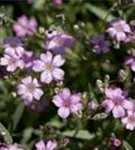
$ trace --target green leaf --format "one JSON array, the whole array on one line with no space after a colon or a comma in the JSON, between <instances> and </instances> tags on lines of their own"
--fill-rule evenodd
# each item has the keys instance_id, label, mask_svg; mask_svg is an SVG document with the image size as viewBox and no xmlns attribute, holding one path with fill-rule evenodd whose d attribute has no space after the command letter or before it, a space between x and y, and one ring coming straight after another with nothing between
<instances>
[{"instance_id":1,"label":"green leaf","mask_svg":"<svg viewBox=\"0 0 135 150\"><path fill-rule=\"evenodd\" d=\"M61 134L68 137L72 137L85 140L90 140L94 138L95 136L95 135L90 133L86 130L79 130L76 134L76 131L74 130L72 131L66 131Z\"/></svg>"},{"instance_id":2,"label":"green leaf","mask_svg":"<svg viewBox=\"0 0 135 150\"><path fill-rule=\"evenodd\" d=\"M4 140L5 143L8 144L12 144L13 142L12 138L10 134L6 128L0 123L0 136L2 136Z\"/></svg>"},{"instance_id":3,"label":"green leaf","mask_svg":"<svg viewBox=\"0 0 135 150\"><path fill-rule=\"evenodd\" d=\"M85 7L87 8L85 9L87 9L92 13L99 18L103 20L106 18L107 23L108 22L115 18L113 15L108 12L108 10L106 10L100 7L95 6L91 4L87 3ZM106 17L107 15L107 19Z\"/></svg>"},{"instance_id":4,"label":"green leaf","mask_svg":"<svg viewBox=\"0 0 135 150\"><path fill-rule=\"evenodd\" d=\"M13 119L13 132L15 130L18 125L19 122L21 118L25 107L24 103L20 103L16 109L12 117Z\"/></svg>"},{"instance_id":5,"label":"green leaf","mask_svg":"<svg viewBox=\"0 0 135 150\"><path fill-rule=\"evenodd\" d=\"M133 150L133 148L132 148L130 144L129 146L129 143L125 141L123 141L123 145L125 149L126 150Z\"/></svg>"}]
</instances>

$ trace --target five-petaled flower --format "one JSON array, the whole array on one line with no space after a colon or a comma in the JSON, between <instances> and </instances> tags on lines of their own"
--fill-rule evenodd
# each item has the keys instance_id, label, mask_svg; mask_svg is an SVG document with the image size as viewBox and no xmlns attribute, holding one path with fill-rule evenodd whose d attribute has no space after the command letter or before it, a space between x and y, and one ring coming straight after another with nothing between
<instances>
[{"instance_id":1,"label":"five-petaled flower","mask_svg":"<svg viewBox=\"0 0 135 150\"><path fill-rule=\"evenodd\" d=\"M102 102L102 106L105 108L106 112L110 112L112 111L114 118L120 118L125 116L126 114L126 110L130 110L134 109L134 103L131 101L127 100L123 91L119 88L109 88L105 89L105 91L106 99Z\"/></svg>"},{"instance_id":2,"label":"five-petaled flower","mask_svg":"<svg viewBox=\"0 0 135 150\"><path fill-rule=\"evenodd\" d=\"M24 15L18 18L16 23L13 25L13 29L18 37L24 37L28 35L31 35L37 31L37 23L35 19L36 18L31 17L30 19L26 18L28 17Z\"/></svg>"},{"instance_id":3,"label":"five-petaled flower","mask_svg":"<svg viewBox=\"0 0 135 150\"><path fill-rule=\"evenodd\" d=\"M58 81L63 80L64 75L64 71L62 69L58 68L63 65L65 61L66 60L62 59L61 55L57 55L53 57L52 53L48 52L45 53L47 54L41 54L40 56L40 60L37 60L33 62L33 70L36 72L42 72L40 78L41 82L47 83L48 84L52 82L52 80Z\"/></svg>"},{"instance_id":4,"label":"five-petaled flower","mask_svg":"<svg viewBox=\"0 0 135 150\"><path fill-rule=\"evenodd\" d=\"M76 113L82 109L81 96L81 94L80 93L72 94L71 93L69 89L68 88L64 88L63 90L58 93L58 94L54 96L52 102L58 107L59 107L58 111L58 115L64 119L68 117L70 113Z\"/></svg>"},{"instance_id":5,"label":"five-petaled flower","mask_svg":"<svg viewBox=\"0 0 135 150\"><path fill-rule=\"evenodd\" d=\"M109 34L111 36L115 38L116 38L116 39L118 42L123 41L125 41L127 37L127 33L131 33L131 31L130 27L126 22L125 20L116 19L111 21L110 26L107 30L107 31Z\"/></svg>"},{"instance_id":6,"label":"five-petaled flower","mask_svg":"<svg viewBox=\"0 0 135 150\"><path fill-rule=\"evenodd\" d=\"M35 148L36 146L36 150L53 150L57 147L57 143L50 140L45 144L46 143L42 140L40 140L37 144L36 142Z\"/></svg>"},{"instance_id":7,"label":"five-petaled flower","mask_svg":"<svg viewBox=\"0 0 135 150\"><path fill-rule=\"evenodd\" d=\"M29 103L33 102L31 101L35 99L36 100L40 100L41 96L45 93L40 89L40 86L36 78L32 79L32 77L30 76L27 77L21 80L21 85L20 83L17 87L17 91L18 93L22 98L26 104Z\"/></svg>"},{"instance_id":8,"label":"five-petaled flower","mask_svg":"<svg viewBox=\"0 0 135 150\"><path fill-rule=\"evenodd\" d=\"M122 122L126 127L126 129L133 130L134 130L135 126L135 112L131 110L132 111L128 111L127 114L127 116L123 118L122 117Z\"/></svg>"}]
</instances>

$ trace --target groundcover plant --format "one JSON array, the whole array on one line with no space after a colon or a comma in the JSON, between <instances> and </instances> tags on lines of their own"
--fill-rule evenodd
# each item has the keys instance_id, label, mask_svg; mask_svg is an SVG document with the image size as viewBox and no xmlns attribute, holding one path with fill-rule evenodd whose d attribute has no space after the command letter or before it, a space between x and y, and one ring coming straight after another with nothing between
<instances>
[{"instance_id":1,"label":"groundcover plant","mask_svg":"<svg viewBox=\"0 0 135 150\"><path fill-rule=\"evenodd\" d=\"M0 0L0 150L135 150L135 57L135 0Z\"/></svg>"}]
</instances>

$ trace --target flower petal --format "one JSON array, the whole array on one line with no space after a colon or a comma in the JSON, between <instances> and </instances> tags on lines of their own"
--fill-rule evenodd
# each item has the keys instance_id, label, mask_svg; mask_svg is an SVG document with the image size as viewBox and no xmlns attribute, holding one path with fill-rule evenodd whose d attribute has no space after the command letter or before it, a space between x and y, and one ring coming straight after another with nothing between
<instances>
[{"instance_id":1,"label":"flower petal","mask_svg":"<svg viewBox=\"0 0 135 150\"><path fill-rule=\"evenodd\" d=\"M49 84L53 79L51 72L43 71L45 72L41 73L41 77L40 78L41 82L45 82L45 83Z\"/></svg>"},{"instance_id":2,"label":"flower petal","mask_svg":"<svg viewBox=\"0 0 135 150\"><path fill-rule=\"evenodd\" d=\"M123 108L120 106L115 106L112 112L115 119L116 118L120 118L125 116L125 112L124 108Z\"/></svg>"},{"instance_id":3,"label":"flower petal","mask_svg":"<svg viewBox=\"0 0 135 150\"><path fill-rule=\"evenodd\" d=\"M69 109L65 107L62 107L58 109L58 115L62 118L64 119L68 117L70 113Z\"/></svg>"}]
</instances>

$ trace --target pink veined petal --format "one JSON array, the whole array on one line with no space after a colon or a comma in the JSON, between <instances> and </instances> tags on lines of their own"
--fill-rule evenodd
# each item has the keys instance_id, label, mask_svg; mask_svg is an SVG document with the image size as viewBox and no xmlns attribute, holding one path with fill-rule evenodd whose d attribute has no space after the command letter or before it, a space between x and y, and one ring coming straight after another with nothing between
<instances>
[{"instance_id":1,"label":"pink veined petal","mask_svg":"<svg viewBox=\"0 0 135 150\"><path fill-rule=\"evenodd\" d=\"M32 78L33 77L29 76L27 77L23 79L22 80L22 84L23 82L26 86L27 85L32 83Z\"/></svg>"},{"instance_id":2,"label":"pink veined petal","mask_svg":"<svg viewBox=\"0 0 135 150\"><path fill-rule=\"evenodd\" d=\"M114 107L114 103L110 100L104 100L101 105L104 107L106 112L110 112L113 108Z\"/></svg>"},{"instance_id":3,"label":"pink veined petal","mask_svg":"<svg viewBox=\"0 0 135 150\"><path fill-rule=\"evenodd\" d=\"M60 96L61 96L63 100L70 100L71 93L69 89L68 88L64 88L60 94Z\"/></svg>"},{"instance_id":4,"label":"pink veined petal","mask_svg":"<svg viewBox=\"0 0 135 150\"><path fill-rule=\"evenodd\" d=\"M6 48L4 52L6 52L4 53L12 56L16 56L16 53L14 48L10 47L9 47L7 48Z\"/></svg>"},{"instance_id":5,"label":"pink veined petal","mask_svg":"<svg viewBox=\"0 0 135 150\"><path fill-rule=\"evenodd\" d=\"M122 105L125 109L129 110L133 110L134 108L134 103L132 101L124 100L123 101Z\"/></svg>"},{"instance_id":6,"label":"pink veined petal","mask_svg":"<svg viewBox=\"0 0 135 150\"><path fill-rule=\"evenodd\" d=\"M32 102L33 98L33 94L29 92L27 92L23 95L22 96L23 99L29 101L27 102Z\"/></svg>"},{"instance_id":7,"label":"pink veined petal","mask_svg":"<svg viewBox=\"0 0 135 150\"><path fill-rule=\"evenodd\" d=\"M45 146L46 147L44 142L45 141L41 140L37 143L35 144L37 145L35 145L37 149L38 150L45 150Z\"/></svg>"},{"instance_id":8,"label":"pink veined petal","mask_svg":"<svg viewBox=\"0 0 135 150\"><path fill-rule=\"evenodd\" d=\"M52 61L53 56L51 52L46 52L46 54L41 54L40 57L41 60L46 63L51 63Z\"/></svg>"},{"instance_id":9,"label":"pink veined petal","mask_svg":"<svg viewBox=\"0 0 135 150\"><path fill-rule=\"evenodd\" d=\"M63 70L58 68L55 68L52 73L54 78L54 79L59 80L63 80L64 74L65 74Z\"/></svg>"},{"instance_id":10,"label":"pink veined petal","mask_svg":"<svg viewBox=\"0 0 135 150\"><path fill-rule=\"evenodd\" d=\"M65 61L64 58L63 60L61 55L56 55L53 60L53 62L52 62L54 66L59 67L63 65Z\"/></svg>"},{"instance_id":11,"label":"pink veined petal","mask_svg":"<svg viewBox=\"0 0 135 150\"><path fill-rule=\"evenodd\" d=\"M46 150L54 150L56 148L57 144L53 142L50 140L49 140L46 145Z\"/></svg>"},{"instance_id":12,"label":"pink veined petal","mask_svg":"<svg viewBox=\"0 0 135 150\"><path fill-rule=\"evenodd\" d=\"M58 115L62 118L64 119L68 117L70 113L70 112L69 108L64 107L60 107L58 110Z\"/></svg>"},{"instance_id":13,"label":"pink veined petal","mask_svg":"<svg viewBox=\"0 0 135 150\"><path fill-rule=\"evenodd\" d=\"M71 104L70 108L71 112L76 113L76 112L81 110L82 109L82 105L83 104L79 103L74 105Z\"/></svg>"},{"instance_id":14,"label":"pink veined petal","mask_svg":"<svg viewBox=\"0 0 135 150\"><path fill-rule=\"evenodd\" d=\"M54 95L52 102L58 107L63 107L63 101L60 96L56 95L55 97Z\"/></svg>"},{"instance_id":15,"label":"pink veined petal","mask_svg":"<svg viewBox=\"0 0 135 150\"><path fill-rule=\"evenodd\" d=\"M33 94L35 99L40 100L41 97L44 93L42 90L37 88L37 90L36 88Z\"/></svg>"},{"instance_id":16,"label":"pink veined petal","mask_svg":"<svg viewBox=\"0 0 135 150\"><path fill-rule=\"evenodd\" d=\"M40 87L40 86L37 79L35 78L33 79L33 83L36 87Z\"/></svg>"},{"instance_id":17,"label":"pink veined petal","mask_svg":"<svg viewBox=\"0 0 135 150\"><path fill-rule=\"evenodd\" d=\"M120 106L115 106L113 109L112 113L113 113L114 118L120 118L125 116L125 112L124 108L123 108Z\"/></svg>"},{"instance_id":18,"label":"pink veined petal","mask_svg":"<svg viewBox=\"0 0 135 150\"><path fill-rule=\"evenodd\" d=\"M40 78L41 82L44 82L48 84L51 83L51 82L53 79L51 72L50 72L45 71L41 73L41 77Z\"/></svg>"},{"instance_id":19,"label":"pink veined petal","mask_svg":"<svg viewBox=\"0 0 135 150\"><path fill-rule=\"evenodd\" d=\"M133 70L135 73L135 63L134 61L131 65L132 72Z\"/></svg>"},{"instance_id":20,"label":"pink veined petal","mask_svg":"<svg viewBox=\"0 0 135 150\"><path fill-rule=\"evenodd\" d=\"M57 47L59 47L58 40L59 39L55 37L48 43L47 48L48 50L53 49Z\"/></svg>"},{"instance_id":21,"label":"pink veined petal","mask_svg":"<svg viewBox=\"0 0 135 150\"><path fill-rule=\"evenodd\" d=\"M79 93L75 94L73 94L70 99L71 99L71 103L74 104L76 104L81 101L81 94Z\"/></svg>"},{"instance_id":22,"label":"pink veined petal","mask_svg":"<svg viewBox=\"0 0 135 150\"><path fill-rule=\"evenodd\" d=\"M117 33L116 29L112 27L110 27L110 29L109 27L107 31L110 35L110 36L114 37Z\"/></svg>"},{"instance_id":23,"label":"pink veined petal","mask_svg":"<svg viewBox=\"0 0 135 150\"><path fill-rule=\"evenodd\" d=\"M33 62L33 68L32 69L36 72L40 72L44 70L46 68L44 67L45 65L42 61L38 60L37 60Z\"/></svg>"},{"instance_id":24,"label":"pink veined petal","mask_svg":"<svg viewBox=\"0 0 135 150\"><path fill-rule=\"evenodd\" d=\"M21 57L22 57L22 56L24 53L24 48L20 46L15 49L18 56Z\"/></svg>"},{"instance_id":25,"label":"pink veined petal","mask_svg":"<svg viewBox=\"0 0 135 150\"><path fill-rule=\"evenodd\" d=\"M13 72L18 68L16 67L19 67L14 64L7 66L7 71L12 72Z\"/></svg>"},{"instance_id":26,"label":"pink veined petal","mask_svg":"<svg viewBox=\"0 0 135 150\"><path fill-rule=\"evenodd\" d=\"M11 56L6 55L0 59L0 64L6 66L4 65L8 65L10 57Z\"/></svg>"},{"instance_id":27,"label":"pink veined petal","mask_svg":"<svg viewBox=\"0 0 135 150\"><path fill-rule=\"evenodd\" d=\"M134 125L133 125L130 123L129 123L126 125L126 129L133 130L134 130Z\"/></svg>"},{"instance_id":28,"label":"pink veined petal","mask_svg":"<svg viewBox=\"0 0 135 150\"><path fill-rule=\"evenodd\" d=\"M120 32L116 34L116 37L117 41L124 41L126 38L126 34L124 32Z\"/></svg>"},{"instance_id":29,"label":"pink veined petal","mask_svg":"<svg viewBox=\"0 0 135 150\"><path fill-rule=\"evenodd\" d=\"M130 33L131 31L130 26L126 24L126 25L123 26L124 33L125 32Z\"/></svg>"},{"instance_id":30,"label":"pink veined petal","mask_svg":"<svg viewBox=\"0 0 135 150\"><path fill-rule=\"evenodd\" d=\"M27 91L27 89L25 85L21 84L20 85L19 84L17 88L18 90L18 94L21 95L26 93Z\"/></svg>"},{"instance_id":31,"label":"pink veined petal","mask_svg":"<svg viewBox=\"0 0 135 150\"><path fill-rule=\"evenodd\" d=\"M128 122L128 118L126 117L121 120L123 124L127 124Z\"/></svg>"}]
</instances>

